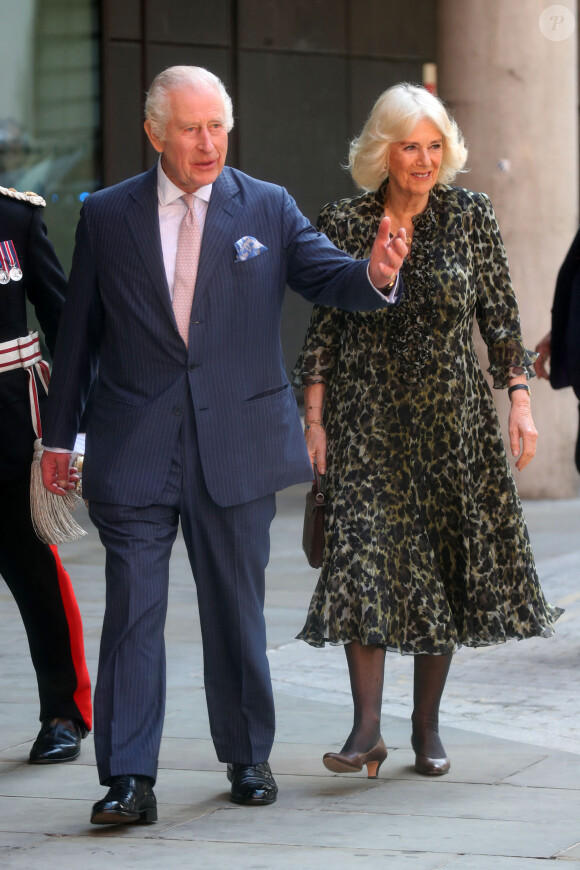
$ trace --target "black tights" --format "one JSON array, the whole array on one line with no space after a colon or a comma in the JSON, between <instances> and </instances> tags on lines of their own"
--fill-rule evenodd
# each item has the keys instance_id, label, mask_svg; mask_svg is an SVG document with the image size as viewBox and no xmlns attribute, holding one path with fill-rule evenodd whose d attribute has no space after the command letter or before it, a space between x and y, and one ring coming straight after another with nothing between
<instances>
[{"instance_id":1,"label":"black tights","mask_svg":"<svg viewBox=\"0 0 580 870\"><path fill-rule=\"evenodd\" d=\"M438 724L439 708L451 661L452 655L416 655L414 659L414 686L413 695L414 707L412 717L412 745L415 752L431 758L441 758L446 755L438 733Z\"/></svg>"},{"instance_id":2,"label":"black tights","mask_svg":"<svg viewBox=\"0 0 580 870\"><path fill-rule=\"evenodd\" d=\"M374 746L379 740L384 673L385 651L380 645L362 645L354 640L344 646L348 665L354 708L354 716L353 727L342 751L366 752Z\"/></svg>"},{"instance_id":3,"label":"black tights","mask_svg":"<svg viewBox=\"0 0 580 870\"><path fill-rule=\"evenodd\" d=\"M344 645L348 665L354 708L353 728L343 748L343 752L366 752L376 744L380 737L381 712L384 676L385 652L383 647L376 645L363 645L355 641ZM444 757L445 753L438 734L438 721L439 707L451 661L451 655L415 655L414 660L414 679L412 724L413 728L412 743L415 753L434 758Z\"/></svg>"}]
</instances>

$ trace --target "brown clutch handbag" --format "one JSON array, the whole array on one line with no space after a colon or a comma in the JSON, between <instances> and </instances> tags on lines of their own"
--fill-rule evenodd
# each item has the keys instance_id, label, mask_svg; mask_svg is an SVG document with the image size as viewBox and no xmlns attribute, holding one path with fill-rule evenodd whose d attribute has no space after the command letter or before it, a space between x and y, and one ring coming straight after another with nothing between
<instances>
[{"instance_id":1,"label":"brown clutch handbag","mask_svg":"<svg viewBox=\"0 0 580 870\"><path fill-rule=\"evenodd\" d=\"M320 476L315 465L315 478L311 490L307 493L304 519L302 544L304 552L311 567L318 568L322 566L324 550L324 519L326 508L326 500L320 484Z\"/></svg>"}]
</instances>

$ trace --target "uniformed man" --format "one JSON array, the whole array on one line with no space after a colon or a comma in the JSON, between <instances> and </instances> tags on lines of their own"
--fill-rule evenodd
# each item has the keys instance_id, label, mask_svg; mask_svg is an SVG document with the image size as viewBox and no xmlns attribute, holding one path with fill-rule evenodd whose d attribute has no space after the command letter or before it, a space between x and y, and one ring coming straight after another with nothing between
<instances>
[{"instance_id":1,"label":"uniformed man","mask_svg":"<svg viewBox=\"0 0 580 870\"><path fill-rule=\"evenodd\" d=\"M48 348L52 352L66 288L66 278L48 237L41 213L45 201L37 195L0 187L0 572L18 605L26 631L39 688L41 729L28 757L31 763L57 763L71 760L79 756L81 740L90 729L92 716L90 682L85 660L81 618L69 576L63 567L55 547L42 542L35 534L30 511L30 475L34 440L41 435L41 419L48 381L48 365L42 360L38 334L27 329L26 298L33 305Z\"/></svg>"}]
</instances>

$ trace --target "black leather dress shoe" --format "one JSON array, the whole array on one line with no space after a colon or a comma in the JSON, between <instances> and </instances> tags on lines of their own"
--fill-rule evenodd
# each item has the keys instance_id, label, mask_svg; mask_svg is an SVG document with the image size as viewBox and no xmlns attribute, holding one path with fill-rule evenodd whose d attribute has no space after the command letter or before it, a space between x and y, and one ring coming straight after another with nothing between
<instances>
[{"instance_id":1,"label":"black leather dress shoe","mask_svg":"<svg viewBox=\"0 0 580 870\"><path fill-rule=\"evenodd\" d=\"M157 821L157 805L151 782L148 777L135 775L120 775L109 778L110 787L106 797L93 805L90 822L93 824L116 824L149 823Z\"/></svg>"},{"instance_id":2,"label":"black leather dress shoe","mask_svg":"<svg viewBox=\"0 0 580 870\"><path fill-rule=\"evenodd\" d=\"M268 762L264 762L255 765L227 764L227 776L231 784L231 801L237 804L248 805L263 805L270 804L276 801L278 790Z\"/></svg>"},{"instance_id":3,"label":"black leather dress shoe","mask_svg":"<svg viewBox=\"0 0 580 870\"><path fill-rule=\"evenodd\" d=\"M29 756L29 763L34 764L60 763L73 760L80 755L81 738L85 736L85 727L75 720L56 718L44 723L31 749Z\"/></svg>"}]
</instances>

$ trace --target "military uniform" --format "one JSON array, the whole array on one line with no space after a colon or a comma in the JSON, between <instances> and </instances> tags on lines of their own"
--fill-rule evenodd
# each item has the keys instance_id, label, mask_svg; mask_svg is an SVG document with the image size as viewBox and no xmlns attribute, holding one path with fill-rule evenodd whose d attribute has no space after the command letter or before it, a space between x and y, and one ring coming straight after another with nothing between
<instances>
[{"instance_id":1,"label":"military uniform","mask_svg":"<svg viewBox=\"0 0 580 870\"><path fill-rule=\"evenodd\" d=\"M30 510L30 473L35 437L41 437L41 419L48 377L48 366L42 361L37 333L29 333L26 315L26 298L33 305L48 348L52 353L66 289L66 278L47 235L41 212L44 201L34 194L23 194L0 187L0 573L10 589L19 608L27 634L39 688L41 731L31 751L30 762L66 761L78 755L81 737L90 729L92 716L90 682L85 660L81 618L70 579L59 558L56 548L40 541L34 532Z\"/></svg>"}]
</instances>

